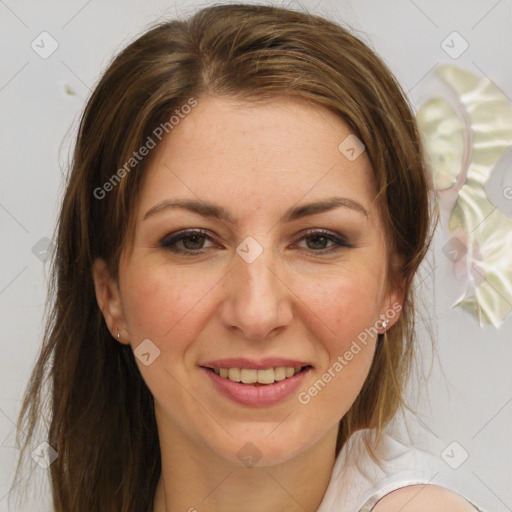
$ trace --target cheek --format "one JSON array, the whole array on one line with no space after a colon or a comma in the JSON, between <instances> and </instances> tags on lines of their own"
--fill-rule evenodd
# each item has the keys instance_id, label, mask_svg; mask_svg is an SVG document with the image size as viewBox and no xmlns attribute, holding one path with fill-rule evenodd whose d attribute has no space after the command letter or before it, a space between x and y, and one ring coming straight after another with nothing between
<instances>
[{"instance_id":1,"label":"cheek","mask_svg":"<svg viewBox=\"0 0 512 512\"><path fill-rule=\"evenodd\" d=\"M306 286L304 282L302 290L304 303L309 306L308 321L310 328L321 345L323 354L319 376L305 388L301 403L315 402L316 414L327 415L326 421L337 420L346 413L359 393L368 375L376 345L376 332L372 329L379 318L379 276L353 270L349 272L338 272L336 276L326 276ZM301 314L306 315L306 307Z\"/></svg>"},{"instance_id":2,"label":"cheek","mask_svg":"<svg viewBox=\"0 0 512 512\"><path fill-rule=\"evenodd\" d=\"M379 317L379 307L380 285L378 276L365 275L361 272L354 271L335 274L306 282L296 286L303 291L297 293L298 296L302 295L304 303L309 306L312 313L317 316L326 331L331 335L326 338L333 340L330 344L335 348L342 349L348 343L366 329L374 326Z\"/></svg>"},{"instance_id":3,"label":"cheek","mask_svg":"<svg viewBox=\"0 0 512 512\"><path fill-rule=\"evenodd\" d=\"M133 265L125 272L122 291L123 297L123 309L128 328L128 332L133 351L144 340L148 339L158 347L159 355L149 366L145 366L136 358L140 373L157 401L164 404L169 398L169 393L176 399L180 394L181 387L175 382L184 382L186 378L187 366L193 367L193 362L188 354L189 347L199 335L207 317L200 311L206 304L205 295L216 282L209 283L207 276L203 279L194 278L181 270L177 271L164 264L149 265L145 263L144 268ZM186 397L182 397L183 403L186 404Z\"/></svg>"},{"instance_id":4,"label":"cheek","mask_svg":"<svg viewBox=\"0 0 512 512\"><path fill-rule=\"evenodd\" d=\"M194 316L201 308L201 300L210 288L206 279L188 278L186 272L179 272L163 265L159 265L152 267L146 265L144 270L133 267L133 271L126 274L123 291L123 307L130 334L136 344L138 339L150 339L161 340L172 335L173 331L181 330L185 325L189 325L188 316Z\"/></svg>"},{"instance_id":5,"label":"cheek","mask_svg":"<svg viewBox=\"0 0 512 512\"><path fill-rule=\"evenodd\" d=\"M300 391L299 402L322 423L326 424L338 422L353 404L362 388L370 370L376 344L376 335L371 329L378 318L378 289L375 280L359 281L339 278L336 282L332 280L327 280L323 286L310 288L309 300L312 305L309 315L309 325L322 347L323 356L318 374Z\"/></svg>"}]
</instances>

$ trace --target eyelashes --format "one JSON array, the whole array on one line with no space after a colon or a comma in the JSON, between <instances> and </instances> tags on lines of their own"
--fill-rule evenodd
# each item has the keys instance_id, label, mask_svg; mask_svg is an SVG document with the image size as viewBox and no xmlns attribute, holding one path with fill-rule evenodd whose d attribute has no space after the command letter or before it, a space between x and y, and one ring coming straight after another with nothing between
<instances>
[{"instance_id":1,"label":"eyelashes","mask_svg":"<svg viewBox=\"0 0 512 512\"><path fill-rule=\"evenodd\" d=\"M207 231L200 229L189 229L167 235L159 241L158 246L177 254L194 256L204 254L209 247L203 247L205 241L213 242L213 238L209 235ZM323 229L311 229L301 235L294 244L306 240L313 241L313 246L320 245L323 247L311 248L312 247L300 248L315 254L322 255L335 253L342 250L356 247L343 236ZM328 247L324 247L324 244L329 243L334 244ZM215 247L214 243L210 247Z\"/></svg>"},{"instance_id":2,"label":"eyelashes","mask_svg":"<svg viewBox=\"0 0 512 512\"><path fill-rule=\"evenodd\" d=\"M193 240L192 244L197 244L198 240L200 241L205 239L212 240L205 230L195 229L197 230L189 230L181 231L177 233L172 233L163 238L159 243L160 247L167 249L173 252L180 253L189 253L193 252L199 254L199 250L181 249L177 247L178 242L182 242L185 240Z\"/></svg>"}]
</instances>

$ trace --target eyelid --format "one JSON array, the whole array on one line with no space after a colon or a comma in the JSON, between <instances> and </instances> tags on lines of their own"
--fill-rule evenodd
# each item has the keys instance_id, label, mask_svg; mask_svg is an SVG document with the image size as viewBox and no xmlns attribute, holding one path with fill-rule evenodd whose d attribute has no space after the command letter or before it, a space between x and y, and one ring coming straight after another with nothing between
<instances>
[{"instance_id":1,"label":"eyelid","mask_svg":"<svg viewBox=\"0 0 512 512\"><path fill-rule=\"evenodd\" d=\"M340 233L335 232L324 228L309 228L297 234L296 240L300 240L308 236L313 236L315 235L320 236L324 236L330 239L334 239L346 245L350 245L350 238Z\"/></svg>"},{"instance_id":2,"label":"eyelid","mask_svg":"<svg viewBox=\"0 0 512 512\"><path fill-rule=\"evenodd\" d=\"M158 245L164 247L168 246L172 243L180 240L188 236L199 235L203 235L209 239L213 239L212 235L206 230L201 228L189 228L181 230L169 233L159 240Z\"/></svg>"},{"instance_id":3,"label":"eyelid","mask_svg":"<svg viewBox=\"0 0 512 512\"><path fill-rule=\"evenodd\" d=\"M340 233L333 232L324 228L309 228L296 235L293 245L306 238L315 236L324 237L333 243L332 247L317 250L304 248L299 248L303 251L308 251L312 253L317 253L319 256L337 253L344 249L357 247L351 242L349 238ZM204 248L196 250L171 248L184 239L196 235L203 236L210 241L214 243L214 238L207 230L200 228L188 228L168 234L158 242L158 246L177 254L194 255L202 255L209 248Z\"/></svg>"}]
</instances>

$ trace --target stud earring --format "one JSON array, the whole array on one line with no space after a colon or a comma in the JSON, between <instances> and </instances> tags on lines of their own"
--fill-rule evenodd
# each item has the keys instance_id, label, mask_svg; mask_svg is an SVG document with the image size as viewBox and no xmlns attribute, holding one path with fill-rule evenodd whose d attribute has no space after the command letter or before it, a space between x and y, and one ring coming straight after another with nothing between
<instances>
[{"instance_id":1,"label":"stud earring","mask_svg":"<svg viewBox=\"0 0 512 512\"><path fill-rule=\"evenodd\" d=\"M385 330L386 326L387 328L388 322L387 320L383 320L381 323L383 329L384 328Z\"/></svg>"},{"instance_id":2,"label":"stud earring","mask_svg":"<svg viewBox=\"0 0 512 512\"><path fill-rule=\"evenodd\" d=\"M121 336L118 330L117 335L117 339L120 340Z\"/></svg>"}]
</instances>

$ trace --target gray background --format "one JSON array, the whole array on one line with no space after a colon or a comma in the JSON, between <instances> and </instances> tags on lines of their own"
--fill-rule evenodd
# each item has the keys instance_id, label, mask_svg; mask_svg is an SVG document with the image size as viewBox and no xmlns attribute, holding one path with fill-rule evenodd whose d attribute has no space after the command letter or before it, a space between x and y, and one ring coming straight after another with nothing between
<instances>
[{"instance_id":1,"label":"gray background","mask_svg":"<svg viewBox=\"0 0 512 512\"><path fill-rule=\"evenodd\" d=\"M14 424L23 392L40 345L48 266L42 261L47 237L51 239L62 190L62 177L83 103L111 57L159 17L191 12L208 2L136 1L48 1L0 0L0 104L2 109L0 146L1 162L0 215L1 238L0 269L0 512L7 511L7 494L17 453L14 443ZM477 320L462 310L450 308L459 291L452 274L452 264L440 250L449 238L445 222L439 229L429 258L422 269L425 310L436 319L439 362L435 358L428 387L420 385L416 394L411 386L411 401L417 400L419 414L413 418L429 435L429 450L439 455L455 440L470 456L455 472L469 493L491 512L512 511L512 443L509 436L512 429L512 315L499 327L479 327ZM512 43L512 0L451 1L401 0L321 1L301 2L309 10L350 24L384 58L414 102L418 99L427 74L438 64L450 62L482 76L487 75L510 99L512 95L512 67L509 60ZM443 50L440 43L455 29L469 42L469 48L455 62ZM59 43L56 51L44 60L31 47L31 43L45 30ZM427 335L421 330L426 367L430 365ZM295 1L282 1L274 4L294 7ZM42 476L46 471L34 465Z\"/></svg>"}]
</instances>

